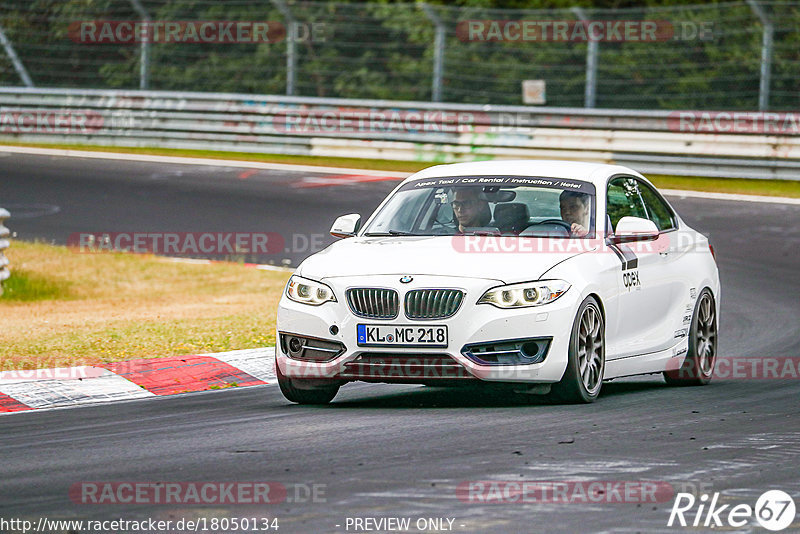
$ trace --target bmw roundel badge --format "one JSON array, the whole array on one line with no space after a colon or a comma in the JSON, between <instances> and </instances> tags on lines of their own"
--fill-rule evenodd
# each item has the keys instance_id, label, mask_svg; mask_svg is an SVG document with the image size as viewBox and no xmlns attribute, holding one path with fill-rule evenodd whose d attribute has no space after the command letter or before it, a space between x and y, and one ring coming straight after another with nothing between
<instances>
[{"instance_id":1,"label":"bmw roundel badge","mask_svg":"<svg viewBox=\"0 0 800 534\"><path fill-rule=\"evenodd\" d=\"M406 275L400 278L400 282L405 284L406 283L410 283L413 279L413 277L408 275Z\"/></svg>"}]
</instances>

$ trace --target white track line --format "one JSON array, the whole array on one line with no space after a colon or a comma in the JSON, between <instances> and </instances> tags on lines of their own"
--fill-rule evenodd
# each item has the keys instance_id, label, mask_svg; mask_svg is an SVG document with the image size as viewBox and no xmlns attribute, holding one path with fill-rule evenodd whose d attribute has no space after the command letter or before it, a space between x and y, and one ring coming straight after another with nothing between
<instances>
[{"instance_id":1,"label":"white track line","mask_svg":"<svg viewBox=\"0 0 800 534\"><path fill-rule=\"evenodd\" d=\"M199 165L240 168L276 170L295 172L311 172L331 174L355 174L365 176L372 176L404 178L412 174L407 172L385 171L305 165L284 164L249 161L197 158L135 154L28 147L4 146L0 144L0 153L13 153L115 160L190 165ZM664 195L692 198L701 198L713 200L723 200L800 205L800 199L795 198L705 192L680 190L660 189Z\"/></svg>"},{"instance_id":2,"label":"white track line","mask_svg":"<svg viewBox=\"0 0 800 534\"><path fill-rule=\"evenodd\" d=\"M722 193L695 191L663 189L658 190L663 194L669 196L674 196L686 198L698 198L715 200L738 201L768 203L774 203L800 205L800 198L777 197L753 195Z\"/></svg>"},{"instance_id":3,"label":"white track line","mask_svg":"<svg viewBox=\"0 0 800 534\"><path fill-rule=\"evenodd\" d=\"M310 172L332 174L356 174L366 176L393 177L404 178L413 173L407 172L385 171L319 166L272 163L253 161L216 159L150 155L64 149L55 149L31 147L0 146L0 152L69 157L160 163L191 165L200 165L224 167L291 171L296 172Z\"/></svg>"}]
</instances>

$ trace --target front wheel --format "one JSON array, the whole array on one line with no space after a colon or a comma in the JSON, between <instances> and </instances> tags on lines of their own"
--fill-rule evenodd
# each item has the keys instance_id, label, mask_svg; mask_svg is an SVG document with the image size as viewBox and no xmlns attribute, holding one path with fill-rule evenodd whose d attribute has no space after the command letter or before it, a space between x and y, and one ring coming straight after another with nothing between
<instances>
[{"instance_id":1,"label":"front wheel","mask_svg":"<svg viewBox=\"0 0 800 534\"><path fill-rule=\"evenodd\" d=\"M293 379L286 377L281 371L276 358L275 367L279 388L286 399L294 403L316 405L328 404L336 395L340 387L339 384L328 385L322 386L318 385L303 387L303 379Z\"/></svg>"},{"instance_id":2,"label":"front wheel","mask_svg":"<svg viewBox=\"0 0 800 534\"><path fill-rule=\"evenodd\" d=\"M572 328L569 345L567 367L561 381L553 385L550 396L555 400L562 402L577 403L590 403L595 401L599 395L602 384L605 362L604 321L598 302L591 296L585 299L579 307Z\"/></svg>"},{"instance_id":3,"label":"front wheel","mask_svg":"<svg viewBox=\"0 0 800 534\"><path fill-rule=\"evenodd\" d=\"M690 328L688 352L680 368L663 372L665 380L668 384L683 386L706 385L711 381L717 353L717 331L716 308L713 296L710 290L705 288L697 299Z\"/></svg>"}]
</instances>

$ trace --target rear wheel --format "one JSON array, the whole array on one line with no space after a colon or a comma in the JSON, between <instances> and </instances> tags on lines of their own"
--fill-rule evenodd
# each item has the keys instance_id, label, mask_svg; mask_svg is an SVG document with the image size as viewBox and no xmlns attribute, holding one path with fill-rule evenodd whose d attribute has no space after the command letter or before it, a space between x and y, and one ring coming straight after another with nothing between
<instances>
[{"instance_id":1,"label":"rear wheel","mask_svg":"<svg viewBox=\"0 0 800 534\"><path fill-rule=\"evenodd\" d=\"M550 395L553 399L561 402L578 403L589 403L594 401L599 395L602 384L605 360L604 321L599 305L594 297L587 297L579 307L571 332L568 355L568 364L561 381L553 385Z\"/></svg>"},{"instance_id":2,"label":"rear wheel","mask_svg":"<svg viewBox=\"0 0 800 534\"><path fill-rule=\"evenodd\" d=\"M689 335L689 345L687 354L682 366L678 369L664 372L665 381L671 385L689 386L696 385L706 385L711 381L717 352L717 331L716 308L713 296L709 289L704 289L699 296L694 309Z\"/></svg>"},{"instance_id":3,"label":"rear wheel","mask_svg":"<svg viewBox=\"0 0 800 534\"><path fill-rule=\"evenodd\" d=\"M276 358L275 367L279 387L282 393L287 400L300 404L320 405L329 403L335 396L340 388L340 384L326 385L314 385L304 384L305 381L301 379L292 379L285 376L281 371Z\"/></svg>"}]
</instances>

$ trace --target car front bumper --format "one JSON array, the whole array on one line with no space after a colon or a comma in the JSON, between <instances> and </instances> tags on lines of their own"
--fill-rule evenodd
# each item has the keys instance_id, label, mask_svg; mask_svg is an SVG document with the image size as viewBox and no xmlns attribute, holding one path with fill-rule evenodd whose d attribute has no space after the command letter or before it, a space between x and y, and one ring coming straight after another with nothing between
<instances>
[{"instance_id":1,"label":"car front bumper","mask_svg":"<svg viewBox=\"0 0 800 534\"><path fill-rule=\"evenodd\" d=\"M495 280L455 278L436 276L415 276L411 284L398 284L399 274L353 278L340 277L321 280L333 289L338 301L315 306L290 301L284 294L279 304L277 319L277 364L284 376L297 379L358 380L389 382L418 382L431 383L441 380L477 379L494 382L531 383L552 383L560 380L566 367L570 334L580 295L572 288L554 302L542 306L514 309L502 309L486 304L475 304L485 291L502 283ZM447 325L447 347L358 346L356 330L358 324L424 327L434 325ZM402 305L405 291L418 288L459 288L467 294L455 315L445 319L413 320L406 318ZM464 354L468 346L498 343L509 340L536 340L547 345L543 360L538 363L510 365L480 363ZM391 287L398 291L401 304L397 318L388 320L366 319L354 315L345 300L345 291L352 287ZM286 345L281 343L281 335L291 334L315 339L340 344L342 350L328 361L311 361L290 357Z\"/></svg>"}]
</instances>

